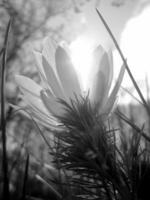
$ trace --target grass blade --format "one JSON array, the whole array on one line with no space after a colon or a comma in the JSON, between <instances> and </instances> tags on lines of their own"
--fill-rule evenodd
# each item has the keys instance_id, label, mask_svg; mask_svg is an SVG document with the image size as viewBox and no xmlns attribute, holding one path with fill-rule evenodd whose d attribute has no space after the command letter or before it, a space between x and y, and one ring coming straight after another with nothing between
<instances>
[{"instance_id":1,"label":"grass blade","mask_svg":"<svg viewBox=\"0 0 150 200\"><path fill-rule=\"evenodd\" d=\"M28 175L29 163L29 153L27 156L25 168L24 176L23 185L22 192L22 196L21 200L25 200L26 194L26 184L28 179Z\"/></svg>"},{"instance_id":2,"label":"grass blade","mask_svg":"<svg viewBox=\"0 0 150 200\"><path fill-rule=\"evenodd\" d=\"M9 200L9 186L8 171L8 167L7 150L6 144L7 142L6 131L6 127L5 110L5 92L4 88L5 82L5 70L6 66L7 54L8 38L11 24L11 21L9 21L7 27L5 35L4 43L3 47L2 56L1 76L1 120L2 138L2 161L3 179L3 199L5 199Z\"/></svg>"},{"instance_id":3,"label":"grass blade","mask_svg":"<svg viewBox=\"0 0 150 200\"><path fill-rule=\"evenodd\" d=\"M53 193L55 194L58 199L62 199L62 195L51 185L47 182L40 176L37 174L36 176L37 180L38 180L48 187L52 192Z\"/></svg>"}]
</instances>

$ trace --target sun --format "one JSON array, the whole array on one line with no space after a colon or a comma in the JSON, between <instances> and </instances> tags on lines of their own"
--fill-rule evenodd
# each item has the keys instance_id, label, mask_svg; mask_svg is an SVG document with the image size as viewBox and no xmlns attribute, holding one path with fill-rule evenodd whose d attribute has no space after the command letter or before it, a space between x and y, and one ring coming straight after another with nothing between
<instances>
[{"instance_id":1,"label":"sun","mask_svg":"<svg viewBox=\"0 0 150 200\"><path fill-rule=\"evenodd\" d=\"M88 78L91 68L93 59L92 55L93 47L93 41L89 38L85 36L80 36L70 44L71 59L74 66L79 76L81 83L82 81L83 89L86 90L88 86Z\"/></svg>"}]
</instances>

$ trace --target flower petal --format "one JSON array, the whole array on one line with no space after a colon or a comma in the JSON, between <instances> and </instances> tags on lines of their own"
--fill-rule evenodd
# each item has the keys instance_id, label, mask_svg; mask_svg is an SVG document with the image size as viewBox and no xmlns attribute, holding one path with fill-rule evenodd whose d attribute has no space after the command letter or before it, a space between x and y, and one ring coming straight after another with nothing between
<instances>
[{"instance_id":1,"label":"flower petal","mask_svg":"<svg viewBox=\"0 0 150 200\"><path fill-rule=\"evenodd\" d=\"M42 125L46 126L48 128L54 129L58 129L58 130L60 129L59 125L61 124L57 122L57 118L56 120L53 116L47 116L43 114L40 112L39 112L31 106L29 105L23 107L21 104L21 106L19 105L15 106L17 105L10 104L12 108L13 107L16 111L18 111L26 117L29 118L29 117L31 118L33 117L38 124L40 123Z\"/></svg>"},{"instance_id":2,"label":"flower petal","mask_svg":"<svg viewBox=\"0 0 150 200\"><path fill-rule=\"evenodd\" d=\"M110 49L108 52L109 66L109 74L108 87L110 89L112 83L113 77L113 57L112 52Z\"/></svg>"},{"instance_id":3,"label":"flower petal","mask_svg":"<svg viewBox=\"0 0 150 200\"><path fill-rule=\"evenodd\" d=\"M46 59L47 61L54 71L55 73L56 71L55 56L56 46L55 42L49 37L45 38L45 39L43 43L43 47L42 54Z\"/></svg>"},{"instance_id":4,"label":"flower petal","mask_svg":"<svg viewBox=\"0 0 150 200\"><path fill-rule=\"evenodd\" d=\"M94 60L94 62L96 66L96 70L97 71L93 72L93 77L91 76L92 77L91 80L92 81L90 89L90 97L91 101L99 104L99 106L103 106L103 104L108 95L109 89L108 87L109 79L110 68L108 55L107 54L103 49L101 46L98 46L94 53L95 62Z\"/></svg>"},{"instance_id":5,"label":"flower petal","mask_svg":"<svg viewBox=\"0 0 150 200\"><path fill-rule=\"evenodd\" d=\"M45 74L42 64L42 54L39 52L35 50L33 50L33 54L36 62L37 69L42 77L43 79L43 75L45 78Z\"/></svg>"},{"instance_id":6,"label":"flower petal","mask_svg":"<svg viewBox=\"0 0 150 200\"><path fill-rule=\"evenodd\" d=\"M64 114L64 110L60 103L58 102L56 98L55 98L51 95L46 93L45 91L41 91L41 98L45 106L52 115L57 116L62 116Z\"/></svg>"},{"instance_id":7,"label":"flower petal","mask_svg":"<svg viewBox=\"0 0 150 200\"><path fill-rule=\"evenodd\" d=\"M41 79L41 84L43 88L47 89L48 87L48 85L45 74L42 63L42 54L39 52L34 50L33 52L36 62L36 66Z\"/></svg>"},{"instance_id":8,"label":"flower petal","mask_svg":"<svg viewBox=\"0 0 150 200\"><path fill-rule=\"evenodd\" d=\"M49 64L44 56L43 57L43 66L46 76L46 77L48 84L56 97L60 98L65 99L64 93L62 88L60 84L60 82L58 78L56 73L54 72L52 68Z\"/></svg>"},{"instance_id":9,"label":"flower petal","mask_svg":"<svg viewBox=\"0 0 150 200\"><path fill-rule=\"evenodd\" d=\"M32 107L31 108L29 105L27 109L31 116L35 118L37 122L38 119L38 122L44 125L45 125L50 128L57 128L55 127L59 125L60 124L56 121L58 120L54 118L55 117L43 115L40 111L39 113L38 111L33 109Z\"/></svg>"},{"instance_id":10,"label":"flower petal","mask_svg":"<svg viewBox=\"0 0 150 200\"><path fill-rule=\"evenodd\" d=\"M20 88L20 89L23 94L23 100L34 109L39 112L43 113L45 115L49 116L49 113L45 107L40 97L41 90L42 90L41 86L40 86L33 81L29 78L24 76L18 75L16 75L15 78L16 83L17 83Z\"/></svg>"},{"instance_id":11,"label":"flower petal","mask_svg":"<svg viewBox=\"0 0 150 200\"><path fill-rule=\"evenodd\" d=\"M103 71L105 78L106 83L104 84L106 84L104 89L105 91L103 98L103 100L101 104L101 108L98 109L100 109L104 106L108 98L109 93L112 82L113 76L113 59L111 51L110 50L107 54L105 53L103 54L100 65L103 67L101 69L101 67L99 68Z\"/></svg>"},{"instance_id":12,"label":"flower petal","mask_svg":"<svg viewBox=\"0 0 150 200\"><path fill-rule=\"evenodd\" d=\"M100 45L98 46L97 46L95 50L93 52L93 66L94 70L93 68L92 71L93 74L93 69L95 73L97 73L99 70L100 65L99 65L102 58L104 54L105 53L106 53L101 45Z\"/></svg>"},{"instance_id":13,"label":"flower petal","mask_svg":"<svg viewBox=\"0 0 150 200\"><path fill-rule=\"evenodd\" d=\"M107 88L109 80L110 74L110 67L108 55L107 53L104 53L99 63L99 70L103 72L102 73L104 74L106 85L107 83L106 88Z\"/></svg>"},{"instance_id":14,"label":"flower petal","mask_svg":"<svg viewBox=\"0 0 150 200\"><path fill-rule=\"evenodd\" d=\"M103 111L101 112L106 113L112 112L111 111L113 107L117 97L116 96L117 94L123 79L125 71L125 65L123 64L120 71L117 81L112 91L106 104Z\"/></svg>"},{"instance_id":15,"label":"flower petal","mask_svg":"<svg viewBox=\"0 0 150 200\"><path fill-rule=\"evenodd\" d=\"M26 92L27 91L22 92L24 93L24 95L23 99L27 104L28 105L32 107L32 108L38 112L42 113L44 115L49 116L49 113L42 101L41 98L36 97L32 95L31 94Z\"/></svg>"},{"instance_id":16,"label":"flower petal","mask_svg":"<svg viewBox=\"0 0 150 200\"><path fill-rule=\"evenodd\" d=\"M90 90L89 97L92 104L95 104L99 106L102 105L104 94L105 96L105 79L104 75L100 70L96 75L93 81L92 86Z\"/></svg>"},{"instance_id":17,"label":"flower petal","mask_svg":"<svg viewBox=\"0 0 150 200\"><path fill-rule=\"evenodd\" d=\"M45 74L42 64L42 54L39 52L35 50L33 50L33 54L36 62L36 66L39 73L42 79L45 79Z\"/></svg>"},{"instance_id":18,"label":"flower petal","mask_svg":"<svg viewBox=\"0 0 150 200\"><path fill-rule=\"evenodd\" d=\"M42 87L35 82L29 78L24 76L19 75L15 75L15 81L20 88L23 93L24 93L25 90L27 92L34 96L40 97L40 92L42 89Z\"/></svg>"},{"instance_id":19,"label":"flower petal","mask_svg":"<svg viewBox=\"0 0 150 200\"><path fill-rule=\"evenodd\" d=\"M55 58L56 60L56 66L59 77L64 90L66 95L67 95L68 99L71 98L75 98L75 93L77 96L81 94L81 91L79 81L75 70L71 62L71 60L69 56L68 56L66 52L63 48L59 46L56 50Z\"/></svg>"}]
</instances>

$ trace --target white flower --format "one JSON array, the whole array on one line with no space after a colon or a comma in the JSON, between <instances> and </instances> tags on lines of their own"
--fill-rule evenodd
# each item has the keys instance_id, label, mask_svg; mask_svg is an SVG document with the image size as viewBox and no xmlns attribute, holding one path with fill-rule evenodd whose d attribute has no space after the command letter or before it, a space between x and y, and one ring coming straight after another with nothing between
<instances>
[{"instance_id":1,"label":"white flower","mask_svg":"<svg viewBox=\"0 0 150 200\"><path fill-rule=\"evenodd\" d=\"M82 87L79 81L75 70L73 66L70 58L66 51L63 47L54 45L56 44L48 38L44 42L42 52L34 51L37 66L42 82L42 87L29 78L24 76L18 75L15 76L15 80L23 94L23 98L26 102L32 116L44 123L50 126L57 126L59 123L56 116L62 116L65 112L65 110L61 103L58 100L58 98L64 100L68 103L70 103L70 99L75 99L75 96L80 98L83 94ZM94 71L91 75L90 79L91 83L89 89L89 97L92 107L97 106L99 115L104 114L108 116L112 109L114 105L118 91L124 75L125 68L122 66L117 80L115 85L111 92L110 91L113 75L113 63L112 56L111 52L106 53L102 47L98 46L93 53L94 58L94 62L92 70Z\"/></svg>"}]
</instances>

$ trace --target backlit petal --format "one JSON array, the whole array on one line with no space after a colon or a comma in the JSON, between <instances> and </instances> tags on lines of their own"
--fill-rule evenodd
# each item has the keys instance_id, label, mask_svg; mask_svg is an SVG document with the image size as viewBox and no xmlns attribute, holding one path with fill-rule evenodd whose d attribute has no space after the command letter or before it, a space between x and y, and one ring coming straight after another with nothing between
<instances>
[{"instance_id":1,"label":"backlit petal","mask_svg":"<svg viewBox=\"0 0 150 200\"><path fill-rule=\"evenodd\" d=\"M23 100L34 109L39 112L43 113L43 114L48 116L49 114L40 97L41 90L42 90L41 86L40 86L30 79L26 77L20 75L16 75L15 78L16 82L20 88L20 89L23 94Z\"/></svg>"},{"instance_id":2,"label":"backlit petal","mask_svg":"<svg viewBox=\"0 0 150 200\"><path fill-rule=\"evenodd\" d=\"M46 94L46 93L45 91L41 91L41 98L44 104L50 113L55 116L62 116L64 114L64 110L62 106L57 100L57 99L52 96L53 95Z\"/></svg>"},{"instance_id":3,"label":"backlit petal","mask_svg":"<svg viewBox=\"0 0 150 200\"><path fill-rule=\"evenodd\" d=\"M31 119L31 118L35 120L35 121L39 126L39 124L43 125L49 129L52 130L60 130L60 123L57 122L57 120L53 120L44 115L43 116L40 112L36 112L36 111L31 108L33 107L28 106L25 110L25 112L22 112L24 114L25 113L25 115ZM27 114L26 112L27 110Z\"/></svg>"},{"instance_id":4,"label":"backlit petal","mask_svg":"<svg viewBox=\"0 0 150 200\"><path fill-rule=\"evenodd\" d=\"M44 115L49 116L49 113L46 108L41 99L42 98L36 97L25 91L23 91L24 95L23 100L29 105L36 111L39 112Z\"/></svg>"},{"instance_id":5,"label":"backlit petal","mask_svg":"<svg viewBox=\"0 0 150 200\"><path fill-rule=\"evenodd\" d=\"M93 52L93 68L91 69L93 74L93 70L96 74L99 70L100 64L99 66L100 62L100 60L101 60L104 54L105 53L106 53L101 45L100 45L97 47L96 48Z\"/></svg>"},{"instance_id":6,"label":"backlit petal","mask_svg":"<svg viewBox=\"0 0 150 200\"><path fill-rule=\"evenodd\" d=\"M105 79L104 75L100 70L96 75L94 79L93 80L92 87L90 89L89 97L92 104L96 104L96 105L98 104L99 106L102 105L103 101L103 98L105 94Z\"/></svg>"},{"instance_id":7,"label":"backlit petal","mask_svg":"<svg viewBox=\"0 0 150 200\"><path fill-rule=\"evenodd\" d=\"M112 52L110 49L108 52L109 66L109 74L108 87L110 89L112 83L113 77L113 57Z\"/></svg>"},{"instance_id":8,"label":"backlit petal","mask_svg":"<svg viewBox=\"0 0 150 200\"><path fill-rule=\"evenodd\" d=\"M30 105L24 106L24 107L16 105L10 104L13 108L21 113L25 116L31 119L32 117L36 119L34 120L39 123L37 124L41 123L40 124L52 129L58 129L59 131L59 127L60 123L58 123L56 119L52 116L50 115L48 116L40 112L32 106Z\"/></svg>"},{"instance_id":9,"label":"backlit petal","mask_svg":"<svg viewBox=\"0 0 150 200\"><path fill-rule=\"evenodd\" d=\"M44 57L45 57L47 61L54 71L55 72L56 72L55 57L56 45L54 41L55 40L53 40L49 37L45 38L45 39L43 43L43 48L42 53Z\"/></svg>"},{"instance_id":10,"label":"backlit petal","mask_svg":"<svg viewBox=\"0 0 150 200\"><path fill-rule=\"evenodd\" d=\"M99 70L102 71L103 75L104 74L106 84L106 88L104 89L107 89L108 83L109 81L110 67L108 55L107 53L104 53L101 59L100 58L99 66Z\"/></svg>"},{"instance_id":11,"label":"backlit petal","mask_svg":"<svg viewBox=\"0 0 150 200\"><path fill-rule=\"evenodd\" d=\"M40 112L39 112L36 110L32 108L34 107L28 106L29 107L28 110L30 111L28 111L31 115L33 117L37 120L35 121L39 120L37 121L43 125L48 126L46 127L57 128L55 127L59 125L59 124L55 118L54 117L45 115Z\"/></svg>"},{"instance_id":12,"label":"backlit petal","mask_svg":"<svg viewBox=\"0 0 150 200\"><path fill-rule=\"evenodd\" d=\"M104 108L103 112L109 113L113 107L114 104L116 100L116 96L117 94L123 79L125 71L125 67L124 64L123 64L120 71L117 81L112 91L106 104Z\"/></svg>"},{"instance_id":13,"label":"backlit petal","mask_svg":"<svg viewBox=\"0 0 150 200\"><path fill-rule=\"evenodd\" d=\"M64 99L65 98L62 87L61 86L61 85L56 73L54 72L52 68L47 61L45 57L43 57L43 67L46 75L47 81L54 94L56 97Z\"/></svg>"},{"instance_id":14,"label":"backlit petal","mask_svg":"<svg viewBox=\"0 0 150 200\"><path fill-rule=\"evenodd\" d=\"M74 94L78 95L77 96L81 94L81 91L79 81L75 70L71 62L71 60L69 56L68 56L66 52L62 47L58 47L56 51L55 60L56 58L56 66L59 77L62 85L64 89L66 96L67 94L68 100L69 98L73 98L75 97Z\"/></svg>"},{"instance_id":15,"label":"backlit petal","mask_svg":"<svg viewBox=\"0 0 150 200\"><path fill-rule=\"evenodd\" d=\"M46 78L44 70L42 63L42 54L39 52L34 50L33 52L34 58L35 56L36 66L42 82L42 85L45 89L48 88L48 84Z\"/></svg>"},{"instance_id":16,"label":"backlit petal","mask_svg":"<svg viewBox=\"0 0 150 200\"><path fill-rule=\"evenodd\" d=\"M92 70L94 70L93 74L93 78L91 75L91 86L93 87L90 87L90 98L93 103L95 102L97 104L98 102L99 106L103 106L104 102L108 95L109 89L108 87L109 79L110 68L108 55L107 54L103 49L101 46L98 46L95 51L94 53L94 57L95 61L93 62L98 66L93 66L93 68L97 68Z\"/></svg>"},{"instance_id":17,"label":"backlit petal","mask_svg":"<svg viewBox=\"0 0 150 200\"><path fill-rule=\"evenodd\" d=\"M42 87L35 82L29 78L21 75L16 75L15 77L15 81L22 91L23 92L24 90L31 94L31 95L39 97L40 96L40 92L42 89Z\"/></svg>"},{"instance_id":18,"label":"backlit petal","mask_svg":"<svg viewBox=\"0 0 150 200\"><path fill-rule=\"evenodd\" d=\"M35 58L37 70L41 73L39 74L43 76L42 77L44 76L45 78L45 74L42 64L42 54L39 52L35 50L34 49L33 54Z\"/></svg>"},{"instance_id":19,"label":"backlit petal","mask_svg":"<svg viewBox=\"0 0 150 200\"><path fill-rule=\"evenodd\" d=\"M103 100L101 104L101 107L103 107L107 101L110 89L112 83L113 75L113 59L111 51L110 50L107 54L105 53L103 54L100 65L103 66L99 68L103 71L103 72L105 75L104 74L105 78L106 84L104 89L105 91L103 98ZM100 107L99 109L101 109Z\"/></svg>"},{"instance_id":20,"label":"backlit petal","mask_svg":"<svg viewBox=\"0 0 150 200\"><path fill-rule=\"evenodd\" d=\"M105 52L103 48L101 48L103 47L99 45L93 52L93 61L91 71L90 71L88 79L89 81L90 91L91 89L91 84L92 86L94 79L95 81L95 76L97 76L97 74L100 70L101 67L100 62Z\"/></svg>"}]
</instances>

